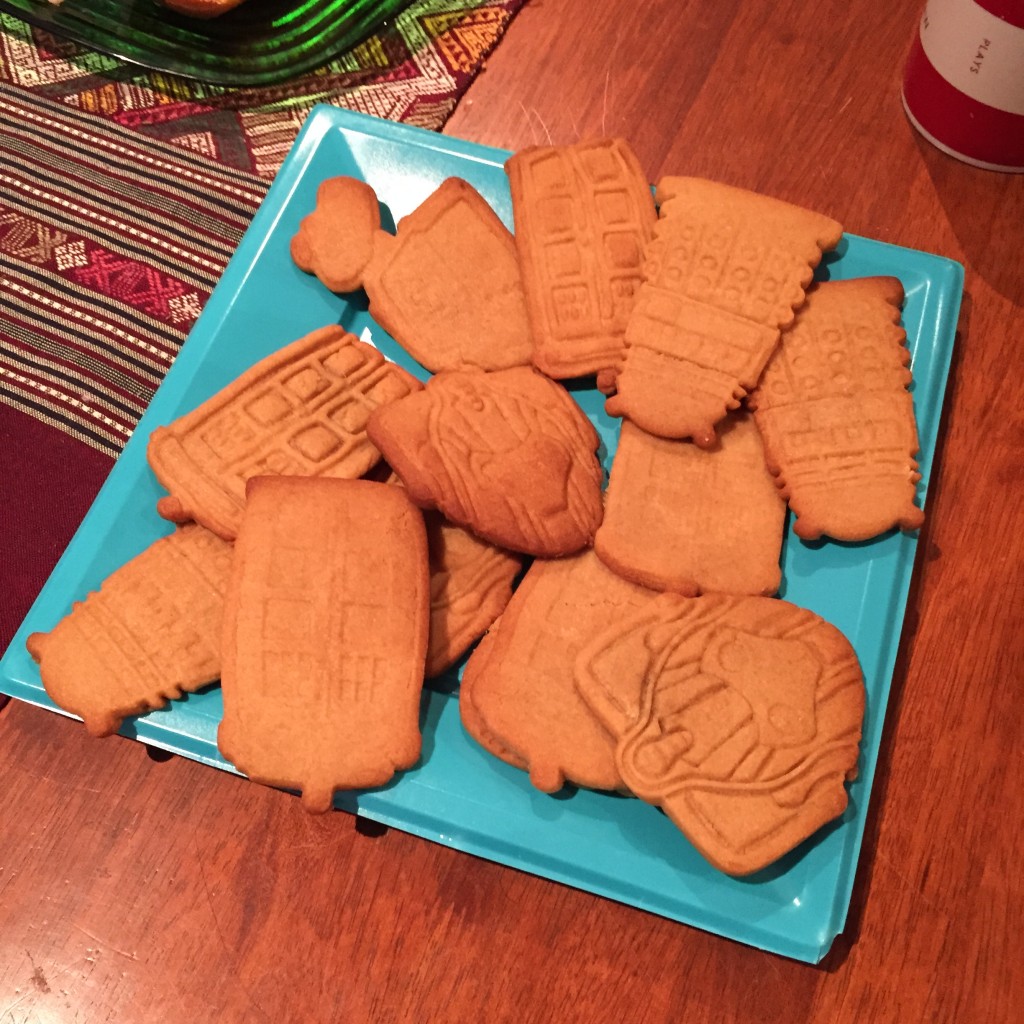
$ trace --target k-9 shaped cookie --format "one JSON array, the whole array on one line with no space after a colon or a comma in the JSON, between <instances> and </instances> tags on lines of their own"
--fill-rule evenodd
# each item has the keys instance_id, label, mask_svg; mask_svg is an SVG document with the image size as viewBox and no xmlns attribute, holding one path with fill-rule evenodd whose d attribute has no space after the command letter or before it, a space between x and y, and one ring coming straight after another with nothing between
<instances>
[{"instance_id":1,"label":"k-9 shaped cookie","mask_svg":"<svg viewBox=\"0 0 1024 1024\"><path fill-rule=\"evenodd\" d=\"M316 209L304 219L290 246L294 262L334 291L350 291L362 285L368 295L370 314L423 366L432 372L469 368L496 370L531 363L532 341L514 238L481 194L462 178L448 178L414 210L398 222L395 235L382 230L377 198L371 187L353 178L339 177L323 182L318 191Z\"/></svg>"}]
</instances>

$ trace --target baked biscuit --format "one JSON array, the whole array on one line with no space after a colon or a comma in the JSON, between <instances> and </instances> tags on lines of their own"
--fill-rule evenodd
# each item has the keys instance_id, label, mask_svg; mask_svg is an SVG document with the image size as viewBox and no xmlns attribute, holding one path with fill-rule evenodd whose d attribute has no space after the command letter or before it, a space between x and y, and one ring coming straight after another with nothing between
<instances>
[{"instance_id":1,"label":"baked biscuit","mask_svg":"<svg viewBox=\"0 0 1024 1024\"><path fill-rule=\"evenodd\" d=\"M491 543L508 550L547 557L574 553L590 543L601 518L601 468L594 453L599 445L596 431L564 388L528 367L492 372L447 372L434 376L423 391L376 410L369 419L368 434L401 479L415 503L423 508L438 508L451 520Z\"/></svg>"},{"instance_id":2,"label":"baked biscuit","mask_svg":"<svg viewBox=\"0 0 1024 1024\"><path fill-rule=\"evenodd\" d=\"M451 178L442 183L418 208L398 222L396 236L378 235L374 257L363 273L363 284L370 301L369 313L407 351L430 372L458 369L498 370L531 363L532 342L514 238L481 195L463 179Z\"/></svg>"},{"instance_id":3,"label":"baked biscuit","mask_svg":"<svg viewBox=\"0 0 1024 1024\"><path fill-rule=\"evenodd\" d=\"M255 475L283 475L358 478L381 458L365 432L366 421L374 408L421 389L421 383L370 346L335 325L312 332L257 363L220 392L169 425L154 429L148 444L148 459L156 477L171 494L158 502L158 514L176 523L193 519L227 540L235 537L244 509L246 480Z\"/></svg>"},{"instance_id":4,"label":"baked biscuit","mask_svg":"<svg viewBox=\"0 0 1024 1024\"><path fill-rule=\"evenodd\" d=\"M89 733L101 737L118 731L124 718L137 715L214 682L220 674L223 601L232 559L232 546L197 524L189 524L158 540L109 576L98 590L80 602L48 633L32 633L26 642L29 653L39 664L42 683L51 699L63 709L82 718Z\"/></svg>"},{"instance_id":5,"label":"baked biscuit","mask_svg":"<svg viewBox=\"0 0 1024 1024\"><path fill-rule=\"evenodd\" d=\"M512 585L522 566L522 558L479 539L466 529L449 522L439 512L431 511L424 514L427 532L430 569L430 634L425 671L428 678L439 675L457 661L471 645L502 613L512 596Z\"/></svg>"},{"instance_id":6,"label":"baked biscuit","mask_svg":"<svg viewBox=\"0 0 1024 1024\"><path fill-rule=\"evenodd\" d=\"M301 221L299 230L291 240L290 251L295 264L305 272L314 274L330 291L349 293L360 286L365 268L373 256L375 242L381 226L379 203L375 192L369 185L355 178L340 176L325 180L318 186L315 209Z\"/></svg>"},{"instance_id":7,"label":"baked biscuit","mask_svg":"<svg viewBox=\"0 0 1024 1024\"><path fill-rule=\"evenodd\" d=\"M632 149L623 139L610 138L557 147L531 147L516 153L506 163L512 197L516 239L534 342L533 363L551 378L562 379L597 373L621 360L625 329L640 282L642 251L650 239L657 216L649 185Z\"/></svg>"},{"instance_id":8,"label":"baked biscuit","mask_svg":"<svg viewBox=\"0 0 1024 1024\"><path fill-rule=\"evenodd\" d=\"M291 254L298 267L314 274L333 292L365 287L372 318L430 372L455 369L497 370L531 363L532 343L516 247L512 236L484 198L467 182L456 177L445 180L419 207L398 222L394 236L381 229L379 205L373 189L355 178L331 178L319 187L316 209L304 219L291 244Z\"/></svg>"},{"instance_id":9,"label":"baked biscuit","mask_svg":"<svg viewBox=\"0 0 1024 1024\"><path fill-rule=\"evenodd\" d=\"M429 624L428 556L422 516L401 488L365 481L286 477L259 477L251 480L225 605L222 684L225 712L218 734L218 748L241 772L262 783L301 790L304 806L317 813L331 808L334 790L382 786L398 770L413 766L420 754L419 711Z\"/></svg>"},{"instance_id":10,"label":"baked biscuit","mask_svg":"<svg viewBox=\"0 0 1024 1024\"><path fill-rule=\"evenodd\" d=\"M749 402L764 441L767 460L795 516L794 533L812 540L823 535L846 541L863 541L895 527L911 530L921 527L925 515L913 502L920 475L914 456L919 448L912 399L907 388L911 381L905 331L899 326L903 289L897 278L878 277L822 283L809 290L807 302L783 337Z\"/></svg>"},{"instance_id":11,"label":"baked biscuit","mask_svg":"<svg viewBox=\"0 0 1024 1024\"><path fill-rule=\"evenodd\" d=\"M464 670L459 692L459 706L460 716L464 729L482 748L495 757L520 770L529 771L529 765L525 758L510 748L493 733L480 715L471 699L466 680L466 670ZM482 672L484 664L488 662L494 650L495 633L500 623L500 616L474 650L471 658L475 663L475 672Z\"/></svg>"},{"instance_id":12,"label":"baked biscuit","mask_svg":"<svg viewBox=\"0 0 1024 1024\"><path fill-rule=\"evenodd\" d=\"M689 595L711 591L739 594L772 595L781 583L780 561L786 508L766 464L760 436L750 415L734 412L720 429L717 445L709 451L688 442L651 436L629 421L623 421L611 470L603 521L593 542L598 556L615 572L646 587Z\"/></svg>"},{"instance_id":13,"label":"baked biscuit","mask_svg":"<svg viewBox=\"0 0 1024 1024\"><path fill-rule=\"evenodd\" d=\"M614 759L614 740L581 700L573 685L573 670L577 654L595 635L653 600L656 594L613 575L590 550L564 559L534 561L500 619L469 658L463 673L460 697L464 725L485 748L515 752L516 763L528 768L532 785L545 792L559 791L567 780L586 787L609 790L622 789L622 781Z\"/></svg>"},{"instance_id":14,"label":"baked biscuit","mask_svg":"<svg viewBox=\"0 0 1024 1024\"><path fill-rule=\"evenodd\" d=\"M780 329L790 323L824 251L838 244L843 227L832 219L756 193L696 178L664 177L655 192L661 212L644 261L644 279L626 329L623 357L598 380L610 415L627 417L647 432L670 438L691 438L704 448L713 445L716 426L756 384L778 342Z\"/></svg>"},{"instance_id":15,"label":"baked biscuit","mask_svg":"<svg viewBox=\"0 0 1024 1024\"><path fill-rule=\"evenodd\" d=\"M694 598L664 595L630 620L612 626L580 653L576 665L576 684L582 696L617 734L616 762L627 787L637 796L662 808L707 860L727 874L748 875L775 861L843 812L848 802L844 782L855 777L865 700L863 678L855 653L843 634L814 614L780 600L716 595ZM607 692L627 687L637 694L641 713L631 722L608 710Z\"/></svg>"}]
</instances>

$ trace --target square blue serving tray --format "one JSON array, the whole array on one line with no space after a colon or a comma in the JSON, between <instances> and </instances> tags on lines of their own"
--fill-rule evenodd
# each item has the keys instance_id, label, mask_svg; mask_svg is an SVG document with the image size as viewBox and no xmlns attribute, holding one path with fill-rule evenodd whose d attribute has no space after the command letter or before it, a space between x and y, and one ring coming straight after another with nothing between
<instances>
[{"instance_id":1,"label":"square blue serving tray","mask_svg":"<svg viewBox=\"0 0 1024 1024\"><path fill-rule=\"evenodd\" d=\"M793 958L817 963L843 928L850 900L917 545L917 536L894 533L864 544L804 543L787 530L783 553L783 597L818 613L841 629L854 645L865 673L867 701L859 776L849 787L850 803L844 815L772 867L745 880L732 879L711 868L663 814L639 801L582 790L549 796L532 789L527 776L485 753L462 729L457 706L457 670L425 690L423 760L380 791L340 794L336 806L440 843ZM149 432L199 404L260 358L317 327L338 322L358 336L368 329L381 351L423 379L427 374L371 320L359 299L334 295L293 265L288 245L302 217L314 208L317 185L328 176L349 175L369 181L395 221L410 212L447 176L461 176L477 187L511 228L511 207L502 151L322 105L314 109L198 322L71 543L0 662L0 691L57 712L42 687L36 666L24 649L28 633L48 630L111 572L172 528L154 513L161 490L145 462ZM821 279L895 274L907 291L903 315L915 378L913 392L921 445L920 502L925 501L962 292L963 269L948 259L849 235L818 269ZM215 686L124 724L121 734L225 770L234 771L217 753L216 732L223 706ZM610 465L619 424L605 415L597 390L575 389L573 395L598 428Z\"/></svg>"}]
</instances>

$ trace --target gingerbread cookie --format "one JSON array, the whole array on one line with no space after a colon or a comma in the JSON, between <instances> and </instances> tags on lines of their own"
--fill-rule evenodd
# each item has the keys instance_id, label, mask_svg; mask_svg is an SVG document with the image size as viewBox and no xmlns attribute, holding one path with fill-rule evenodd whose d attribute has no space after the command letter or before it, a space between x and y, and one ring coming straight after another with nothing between
<instances>
[{"instance_id":1,"label":"gingerbread cookie","mask_svg":"<svg viewBox=\"0 0 1024 1024\"><path fill-rule=\"evenodd\" d=\"M522 565L522 558L479 539L466 529L449 522L438 511L425 513L430 567L430 636L426 660L426 674L428 678L439 675L457 661L469 647L501 614L512 596L512 584Z\"/></svg>"},{"instance_id":2,"label":"gingerbread cookie","mask_svg":"<svg viewBox=\"0 0 1024 1024\"><path fill-rule=\"evenodd\" d=\"M616 763L629 790L661 808L714 866L731 875L748 875L772 863L843 812L848 802L844 782L855 777L865 700L863 677L855 654L844 635L813 613L776 599L714 595L690 599L666 594L633 618L610 627L578 655L575 681L582 696L617 734ZM620 691L629 686L638 695L639 715L631 722L608 712L608 690Z\"/></svg>"},{"instance_id":3,"label":"gingerbread cookie","mask_svg":"<svg viewBox=\"0 0 1024 1024\"><path fill-rule=\"evenodd\" d=\"M795 516L794 533L810 540L825 535L850 542L868 539L895 527L911 530L921 527L925 515L913 502L920 475L914 456L919 448L912 399L907 388L911 381L905 331L899 326L903 289L897 278L881 277L819 284L813 288L749 400L764 441L767 459Z\"/></svg>"},{"instance_id":4,"label":"gingerbread cookie","mask_svg":"<svg viewBox=\"0 0 1024 1024\"><path fill-rule=\"evenodd\" d=\"M449 177L411 213L398 222L394 236L381 229L377 198L370 186L351 178L334 178L319 187L316 210L305 218L291 245L292 256L299 268L313 273L334 292L365 287L371 316L408 352L431 372L455 369L495 370L530 364L532 343L517 252L512 235L480 194L467 181Z\"/></svg>"},{"instance_id":5,"label":"gingerbread cookie","mask_svg":"<svg viewBox=\"0 0 1024 1024\"><path fill-rule=\"evenodd\" d=\"M375 192L369 185L355 178L340 176L325 180L318 186L315 209L301 221L299 230L291 240L290 252L297 266L304 271L313 274L331 291L346 292L357 289L361 284L363 272L373 255L375 241L381 225L379 203Z\"/></svg>"},{"instance_id":6,"label":"gingerbread cookie","mask_svg":"<svg viewBox=\"0 0 1024 1024\"><path fill-rule=\"evenodd\" d=\"M231 545L197 524L189 524L158 540L107 578L98 590L74 605L70 613L48 633L33 633L27 640L27 649L40 666L41 679L49 696L59 707L82 718L88 731L96 737L117 732L124 718L163 706L165 702L214 682L220 674L221 626L224 596L232 558Z\"/></svg>"},{"instance_id":7,"label":"gingerbread cookie","mask_svg":"<svg viewBox=\"0 0 1024 1024\"><path fill-rule=\"evenodd\" d=\"M382 786L399 770L413 766L420 754L419 711L429 624L428 556L422 516L401 488L371 482L299 477L259 477L251 480L225 605L222 684L225 714L218 733L218 749L241 771L264 784L301 789L304 806L317 813L331 808L334 790Z\"/></svg>"},{"instance_id":8,"label":"gingerbread cookie","mask_svg":"<svg viewBox=\"0 0 1024 1024\"><path fill-rule=\"evenodd\" d=\"M631 148L623 139L604 139L567 146L533 147L517 152L505 164L510 183L516 238L534 341L533 363L551 378L562 379L596 373L621 361L625 329L641 279L642 253L652 234L656 213L648 182Z\"/></svg>"},{"instance_id":9,"label":"gingerbread cookie","mask_svg":"<svg viewBox=\"0 0 1024 1024\"><path fill-rule=\"evenodd\" d=\"M599 379L609 415L627 417L648 432L668 438L690 438L706 448L714 444L715 426L753 388L778 342L780 329L789 324L824 250L835 247L843 233L841 225L828 217L758 194L701 179L666 177L660 181L655 195L661 212L644 261L644 279L627 327L622 359Z\"/></svg>"},{"instance_id":10,"label":"gingerbread cookie","mask_svg":"<svg viewBox=\"0 0 1024 1024\"><path fill-rule=\"evenodd\" d=\"M501 548L550 558L572 553L589 544L601 519L601 469L595 455L598 444L596 431L563 387L525 366L493 373L449 372L432 377L423 391L374 411L367 427L371 439L397 473L418 506L440 509L448 518Z\"/></svg>"},{"instance_id":11,"label":"gingerbread cookie","mask_svg":"<svg viewBox=\"0 0 1024 1024\"><path fill-rule=\"evenodd\" d=\"M500 619L469 658L463 674L460 699L465 727L484 747L516 752L517 761L527 765L533 785L546 793L560 790L567 780L591 788L611 790L623 788L614 757L614 741L582 701L573 686L573 670L578 651L602 630L652 601L657 595L612 574L589 550L568 558L534 561Z\"/></svg>"},{"instance_id":12,"label":"gingerbread cookie","mask_svg":"<svg viewBox=\"0 0 1024 1024\"><path fill-rule=\"evenodd\" d=\"M709 451L689 442L651 436L629 421L623 422L610 476L603 522L593 542L600 558L616 572L638 584L688 595L711 591L739 594L770 595L776 593L781 581L780 559L786 509L767 467L759 433L749 414L733 413L721 428L716 446Z\"/></svg>"},{"instance_id":13,"label":"gingerbread cookie","mask_svg":"<svg viewBox=\"0 0 1024 1024\"><path fill-rule=\"evenodd\" d=\"M478 192L464 180L451 177L410 214L398 222L395 238L379 236L375 255L363 274L363 284L369 297L371 315L423 366L433 372L457 369L497 370L531 363L532 342L517 254L512 235Z\"/></svg>"},{"instance_id":14,"label":"gingerbread cookie","mask_svg":"<svg viewBox=\"0 0 1024 1024\"><path fill-rule=\"evenodd\" d=\"M364 427L372 410L422 388L419 382L372 347L335 325L314 331L257 363L216 395L169 425L156 428L149 439L148 460L158 480L171 493L157 504L159 515L178 523L194 519L227 540L235 537L244 509L246 480L255 475L285 475L357 478L379 461L380 453L368 439Z\"/></svg>"},{"instance_id":15,"label":"gingerbread cookie","mask_svg":"<svg viewBox=\"0 0 1024 1024\"><path fill-rule=\"evenodd\" d=\"M470 697L470 691L467 687L467 673L470 667L468 662L459 688L459 706L460 716L464 729L479 745L493 756L518 769L528 771L530 766L524 757L509 747L494 734L482 717ZM471 658L475 665L474 672L483 672L485 663L489 663L495 648L495 635L501 621L499 617L492 626L490 631L484 635L475 649ZM472 687L472 676L468 685Z\"/></svg>"}]
</instances>

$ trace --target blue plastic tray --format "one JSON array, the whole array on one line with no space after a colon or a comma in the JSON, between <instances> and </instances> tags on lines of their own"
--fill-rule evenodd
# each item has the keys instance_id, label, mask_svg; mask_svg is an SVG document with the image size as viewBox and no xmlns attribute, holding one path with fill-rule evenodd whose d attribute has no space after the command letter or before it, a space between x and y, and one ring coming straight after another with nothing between
<instances>
[{"instance_id":1,"label":"blue plastic tray","mask_svg":"<svg viewBox=\"0 0 1024 1024\"><path fill-rule=\"evenodd\" d=\"M532 789L526 775L485 754L463 731L458 714L455 676L432 685L427 695L422 764L379 791L340 795L337 805L420 836L809 963L820 960L845 924L914 559L916 537L896 533L866 544L804 543L788 532L783 554L784 596L836 624L852 641L865 672L868 697L860 770L846 814L771 868L746 880L734 880L709 867L664 815L638 801L585 791L551 797ZM425 373L372 322L363 308L335 296L292 264L288 241L314 204L317 184L331 175L353 175L371 183L395 220L410 212L447 176L458 175L472 182L511 225L510 199L503 167L506 153L333 108L317 107L309 119L196 326L94 504L0 663L0 690L55 711L23 646L28 632L49 629L109 573L170 528L153 510L162 492L146 465L145 450L150 430L190 409L270 351L326 323L341 323L358 335L368 327L382 352L422 377ZM964 279L961 265L942 258L848 235L820 269L821 276L838 279L880 274L898 275L906 290L904 320L913 357L914 397L922 446L920 499L925 499ZM220 691L216 687L124 724L122 734L226 770L233 770L216 752L216 730L222 711ZM617 422L606 417L597 391L577 391L574 396L596 424L611 458L616 446Z\"/></svg>"}]
</instances>

